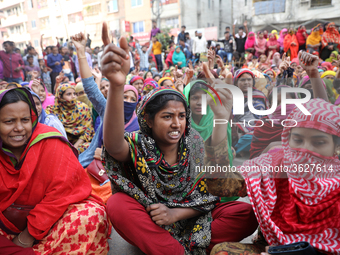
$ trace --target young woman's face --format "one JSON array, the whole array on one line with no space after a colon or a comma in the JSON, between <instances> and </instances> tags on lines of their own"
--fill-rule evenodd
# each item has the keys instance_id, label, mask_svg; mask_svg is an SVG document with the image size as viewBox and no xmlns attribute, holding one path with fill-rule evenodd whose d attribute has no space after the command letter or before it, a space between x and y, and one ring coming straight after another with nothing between
<instances>
[{"instance_id":1,"label":"young woman's face","mask_svg":"<svg viewBox=\"0 0 340 255\"><path fill-rule=\"evenodd\" d=\"M248 92L247 91L248 88L253 86L253 80L252 76L248 73L243 73L245 74L242 74L238 80L237 85L241 90L244 94Z\"/></svg>"},{"instance_id":2,"label":"young woman's face","mask_svg":"<svg viewBox=\"0 0 340 255\"><path fill-rule=\"evenodd\" d=\"M142 80L140 79L138 80L137 80L132 84L137 90L139 94L140 95L141 95L144 84Z\"/></svg>"},{"instance_id":3,"label":"young woman's face","mask_svg":"<svg viewBox=\"0 0 340 255\"><path fill-rule=\"evenodd\" d=\"M102 82L101 80L100 86L100 90L104 97L107 98L109 87L109 82L105 80L103 80Z\"/></svg>"},{"instance_id":4,"label":"young woman's face","mask_svg":"<svg viewBox=\"0 0 340 255\"><path fill-rule=\"evenodd\" d=\"M178 101L170 100L163 109L156 113L154 120L147 120L148 125L152 130L152 134L155 141L160 145L170 145L177 144L182 136L184 132L186 125L186 111L183 103Z\"/></svg>"},{"instance_id":5,"label":"young woman's face","mask_svg":"<svg viewBox=\"0 0 340 255\"><path fill-rule=\"evenodd\" d=\"M259 33L258 35L259 39L263 39L264 35L263 33Z\"/></svg>"},{"instance_id":6,"label":"young woman's face","mask_svg":"<svg viewBox=\"0 0 340 255\"><path fill-rule=\"evenodd\" d=\"M85 95L85 93L83 89L82 91L78 92L76 92L78 98L79 97Z\"/></svg>"},{"instance_id":7,"label":"young woman's face","mask_svg":"<svg viewBox=\"0 0 340 255\"><path fill-rule=\"evenodd\" d=\"M296 69L297 68L297 64L298 63L295 62L291 63L290 67L291 65L291 68Z\"/></svg>"},{"instance_id":8,"label":"young woman's face","mask_svg":"<svg viewBox=\"0 0 340 255\"><path fill-rule=\"evenodd\" d=\"M146 80L148 78L152 78L153 76L151 72L147 72L146 76Z\"/></svg>"},{"instance_id":9,"label":"young woman's face","mask_svg":"<svg viewBox=\"0 0 340 255\"><path fill-rule=\"evenodd\" d=\"M168 72L166 73L165 73L164 77L170 77L172 75Z\"/></svg>"},{"instance_id":10,"label":"young woman's face","mask_svg":"<svg viewBox=\"0 0 340 255\"><path fill-rule=\"evenodd\" d=\"M331 53L330 57L335 58L335 54L333 53Z\"/></svg>"},{"instance_id":11,"label":"young woman's face","mask_svg":"<svg viewBox=\"0 0 340 255\"><path fill-rule=\"evenodd\" d=\"M42 105L39 99L35 96L33 96L33 97L35 104L38 114L38 116L40 116L42 111Z\"/></svg>"},{"instance_id":12,"label":"young woman's face","mask_svg":"<svg viewBox=\"0 0 340 255\"><path fill-rule=\"evenodd\" d=\"M135 103L137 102L137 98L135 94L136 93L130 90L126 91L124 93L124 101L126 102Z\"/></svg>"},{"instance_id":13,"label":"young woman's face","mask_svg":"<svg viewBox=\"0 0 340 255\"><path fill-rule=\"evenodd\" d=\"M307 128L299 128L295 127L291 129L289 144L290 148L299 148L306 149L313 152L320 154L327 157L333 156L336 148L333 139L332 135L315 129Z\"/></svg>"},{"instance_id":14,"label":"young woman's face","mask_svg":"<svg viewBox=\"0 0 340 255\"><path fill-rule=\"evenodd\" d=\"M75 90L71 88L68 88L64 93L62 97L64 100L69 101L75 100L77 97Z\"/></svg>"},{"instance_id":15,"label":"young woman's face","mask_svg":"<svg viewBox=\"0 0 340 255\"><path fill-rule=\"evenodd\" d=\"M165 80L162 85L162 87L172 87L173 86L173 82L170 80Z\"/></svg>"},{"instance_id":16,"label":"young woman's face","mask_svg":"<svg viewBox=\"0 0 340 255\"><path fill-rule=\"evenodd\" d=\"M36 94L38 94L41 101L42 102L44 102L46 98L46 94L45 89L41 84L38 88L39 88L38 93Z\"/></svg>"},{"instance_id":17,"label":"young woman's face","mask_svg":"<svg viewBox=\"0 0 340 255\"><path fill-rule=\"evenodd\" d=\"M205 92L201 90L197 90L194 94L190 94L190 99L189 97L190 105L190 109L192 110L192 114L195 115L201 115L202 109L202 94L206 93Z\"/></svg>"},{"instance_id":18,"label":"young woman's face","mask_svg":"<svg viewBox=\"0 0 340 255\"><path fill-rule=\"evenodd\" d=\"M160 76L155 76L154 80L157 82L160 80Z\"/></svg>"},{"instance_id":19,"label":"young woman's face","mask_svg":"<svg viewBox=\"0 0 340 255\"><path fill-rule=\"evenodd\" d=\"M266 61L267 58L263 53L260 57L260 62L263 63Z\"/></svg>"},{"instance_id":20,"label":"young woman's face","mask_svg":"<svg viewBox=\"0 0 340 255\"><path fill-rule=\"evenodd\" d=\"M28 104L20 100L19 102L8 104L1 108L0 113L0 137L3 143L4 147L12 151L17 151L24 148L28 139L32 136L32 127L30 109Z\"/></svg>"}]
</instances>

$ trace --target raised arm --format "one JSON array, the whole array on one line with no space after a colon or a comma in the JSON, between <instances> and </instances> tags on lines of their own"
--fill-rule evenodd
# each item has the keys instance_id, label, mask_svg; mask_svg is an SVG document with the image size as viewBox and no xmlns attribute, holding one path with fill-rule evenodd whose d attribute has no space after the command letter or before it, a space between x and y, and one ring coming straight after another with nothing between
<instances>
[{"instance_id":1,"label":"raised arm","mask_svg":"<svg viewBox=\"0 0 340 255\"><path fill-rule=\"evenodd\" d=\"M235 35L235 24L233 24L232 28L233 26L233 37L236 38Z\"/></svg>"},{"instance_id":2,"label":"raised arm","mask_svg":"<svg viewBox=\"0 0 340 255\"><path fill-rule=\"evenodd\" d=\"M141 56L143 53L141 49L141 47L138 40L136 38L135 42L136 40L136 48L139 55Z\"/></svg>"},{"instance_id":3,"label":"raised arm","mask_svg":"<svg viewBox=\"0 0 340 255\"><path fill-rule=\"evenodd\" d=\"M128 143L124 138L124 88L126 76L129 72L130 65L128 45L125 37L120 37L120 48L110 43L106 22L104 22L102 29L102 40L105 47L101 61L102 71L103 75L108 79L110 83L109 92L107 98L107 105L104 117L103 131L104 137L104 144L105 148L110 155L118 161L123 162L129 161L129 147Z\"/></svg>"},{"instance_id":4,"label":"raised arm","mask_svg":"<svg viewBox=\"0 0 340 255\"><path fill-rule=\"evenodd\" d=\"M74 35L76 36L71 37L72 41L76 48L77 55L79 68L79 72L82 78L88 78L92 76L92 73L87 61L87 57L85 51L86 44L86 40L85 36L81 31L81 33Z\"/></svg>"},{"instance_id":5,"label":"raised arm","mask_svg":"<svg viewBox=\"0 0 340 255\"><path fill-rule=\"evenodd\" d=\"M44 51L43 46L43 38L44 34L42 34L40 40L40 45L42 52Z\"/></svg>"},{"instance_id":6,"label":"raised arm","mask_svg":"<svg viewBox=\"0 0 340 255\"><path fill-rule=\"evenodd\" d=\"M248 36L248 32L247 21L244 21L244 26L246 34L246 38Z\"/></svg>"},{"instance_id":7,"label":"raised arm","mask_svg":"<svg viewBox=\"0 0 340 255\"><path fill-rule=\"evenodd\" d=\"M152 49L153 44L151 40L150 42L150 45L147 51L147 55L149 55Z\"/></svg>"}]
</instances>

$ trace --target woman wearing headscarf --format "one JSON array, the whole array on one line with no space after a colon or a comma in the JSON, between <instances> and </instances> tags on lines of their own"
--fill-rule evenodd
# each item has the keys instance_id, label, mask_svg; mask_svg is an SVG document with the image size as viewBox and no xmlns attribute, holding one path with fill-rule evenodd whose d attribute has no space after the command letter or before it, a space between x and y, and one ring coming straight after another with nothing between
<instances>
[{"instance_id":1,"label":"woman wearing headscarf","mask_svg":"<svg viewBox=\"0 0 340 255\"><path fill-rule=\"evenodd\" d=\"M264 54L266 53L267 45L267 41L264 37L264 35L262 31L258 32L258 37L255 42L255 56L260 57L260 55Z\"/></svg>"},{"instance_id":2,"label":"woman wearing headscarf","mask_svg":"<svg viewBox=\"0 0 340 255\"><path fill-rule=\"evenodd\" d=\"M75 87L75 91L77 96L77 100L86 104L90 109L92 108L92 104L89 99L87 95L84 90L83 84L82 82L78 82L76 86Z\"/></svg>"},{"instance_id":3,"label":"woman wearing headscarf","mask_svg":"<svg viewBox=\"0 0 340 255\"><path fill-rule=\"evenodd\" d=\"M253 32L249 32L249 33L246 40L245 45L245 50L253 54L255 54L255 40L256 42L255 33Z\"/></svg>"},{"instance_id":4,"label":"woman wearing headscarf","mask_svg":"<svg viewBox=\"0 0 340 255\"><path fill-rule=\"evenodd\" d=\"M281 30L280 33L280 38L279 36L278 41L280 48L280 53L282 54L284 51L284 40L287 34L288 30L285 28Z\"/></svg>"},{"instance_id":5,"label":"woman wearing headscarf","mask_svg":"<svg viewBox=\"0 0 340 255\"><path fill-rule=\"evenodd\" d=\"M332 51L329 58L324 61L331 63L334 61L337 61L338 52L336 51Z\"/></svg>"},{"instance_id":6,"label":"woman wearing headscarf","mask_svg":"<svg viewBox=\"0 0 340 255\"><path fill-rule=\"evenodd\" d=\"M144 79L140 76L133 76L129 82L130 85L134 86L137 90L139 94L138 99L138 101L140 101L142 92L142 89L144 85Z\"/></svg>"},{"instance_id":7,"label":"woman wearing headscarf","mask_svg":"<svg viewBox=\"0 0 340 255\"><path fill-rule=\"evenodd\" d=\"M312 53L315 51L319 52L319 51L321 44L322 27L321 24L319 24L313 28L311 33L307 38L306 42L307 52Z\"/></svg>"},{"instance_id":8,"label":"woman wearing headscarf","mask_svg":"<svg viewBox=\"0 0 340 255\"><path fill-rule=\"evenodd\" d=\"M333 67L331 63L327 62L323 62L321 65L321 67L325 69L324 71L333 71Z\"/></svg>"},{"instance_id":9,"label":"woman wearing headscarf","mask_svg":"<svg viewBox=\"0 0 340 255\"><path fill-rule=\"evenodd\" d=\"M13 82L11 82L6 85L6 89L9 89L22 87L19 83Z\"/></svg>"},{"instance_id":10,"label":"woman wearing headscarf","mask_svg":"<svg viewBox=\"0 0 340 255\"><path fill-rule=\"evenodd\" d=\"M288 30L288 34L285 36L284 41L284 51L288 57L289 55L291 60L297 57L298 53L299 45L296 37L295 32L293 28L291 28Z\"/></svg>"},{"instance_id":11,"label":"woman wearing headscarf","mask_svg":"<svg viewBox=\"0 0 340 255\"><path fill-rule=\"evenodd\" d=\"M251 213L244 208L248 216L244 218L245 214L240 209L246 205L234 201L215 205L220 199L205 192L205 179L194 170L201 166L203 149L203 141L199 134L191 126L190 109L183 94L170 88L156 88L144 97L137 114L140 127L140 131L132 133L124 133L122 99L124 79L130 68L124 64L129 62L123 53L127 47L127 41L123 37L120 42L122 49L114 47L110 53L102 57L112 61L103 66L103 73L110 81L110 91L104 121L104 162L112 184L121 190L110 198L107 205L107 210L114 227L123 238L139 248L146 254L205 254L216 241L214 237L218 239L238 239L254 229ZM227 100L223 95L224 91L220 91L223 103L217 107L210 98L209 103L217 117L225 115L224 105ZM222 125L213 133L211 142L212 146L227 134L226 125ZM117 56L123 63L119 71L114 72L110 67L112 63L117 63L117 58L110 57L112 52L117 52ZM103 34L104 41L109 42L108 36ZM242 229L246 221L250 228ZM233 229L237 224L242 224L240 228Z\"/></svg>"},{"instance_id":12,"label":"woman wearing headscarf","mask_svg":"<svg viewBox=\"0 0 340 255\"><path fill-rule=\"evenodd\" d=\"M67 254L76 253L88 254L94 251L99 254L106 254L109 249L107 242L109 235L109 224L104 207L100 201L91 196L91 186L86 174L77 159L77 152L67 140L55 129L38 122L38 114L31 94L26 88L16 88L9 90L1 90L0 95L0 194L0 251L4 254L42 254L63 253ZM18 124L21 128L17 129Z\"/></svg>"},{"instance_id":13,"label":"woman wearing headscarf","mask_svg":"<svg viewBox=\"0 0 340 255\"><path fill-rule=\"evenodd\" d=\"M142 91L142 95L144 96L150 92L152 90L160 86L158 84L154 79L150 78L145 80L144 85Z\"/></svg>"},{"instance_id":14,"label":"woman wearing headscarf","mask_svg":"<svg viewBox=\"0 0 340 255\"><path fill-rule=\"evenodd\" d=\"M329 58L330 55L332 51L338 51L338 46L340 42L340 35L336 27L334 22L330 22L326 27L326 31L323 33L321 43L322 43L321 47L322 49L321 53L320 58L324 60L328 58Z\"/></svg>"},{"instance_id":15,"label":"woman wearing headscarf","mask_svg":"<svg viewBox=\"0 0 340 255\"><path fill-rule=\"evenodd\" d=\"M30 82L28 86L34 92L39 95L40 101L41 99L43 109L46 109L48 105L49 106L54 104L55 97L52 95L50 96L47 89L45 85L41 79L37 79L30 81Z\"/></svg>"},{"instance_id":16,"label":"woman wearing headscarf","mask_svg":"<svg viewBox=\"0 0 340 255\"><path fill-rule=\"evenodd\" d=\"M307 28L303 25L300 25L298 29L296 35L299 46L299 51L302 50L306 50L306 40L308 36L306 29Z\"/></svg>"},{"instance_id":17,"label":"woman wearing headscarf","mask_svg":"<svg viewBox=\"0 0 340 255\"><path fill-rule=\"evenodd\" d=\"M333 85L334 80L336 75L336 72L332 71L325 71L321 76L321 77L325 83L327 88L327 92L329 97L330 102L333 103L334 103L336 99L337 99L339 95Z\"/></svg>"},{"instance_id":18,"label":"woman wearing headscarf","mask_svg":"<svg viewBox=\"0 0 340 255\"><path fill-rule=\"evenodd\" d=\"M181 50L180 46L176 46L175 50L173 54L172 59L173 65L177 65L180 68L182 68L186 66L186 59L184 54Z\"/></svg>"},{"instance_id":19,"label":"woman wearing headscarf","mask_svg":"<svg viewBox=\"0 0 340 255\"><path fill-rule=\"evenodd\" d=\"M55 100L55 105L46 107L46 114L55 114L62 123L68 136L68 140L78 149L79 153L84 152L89 146L94 134L91 112L90 108L85 104L76 100L76 96L74 88L68 84L61 84L57 89Z\"/></svg>"},{"instance_id":20,"label":"woman wearing headscarf","mask_svg":"<svg viewBox=\"0 0 340 255\"><path fill-rule=\"evenodd\" d=\"M272 29L271 34L274 34L276 39L280 38L279 37L278 32L277 30L273 30Z\"/></svg>"},{"instance_id":21,"label":"woman wearing headscarf","mask_svg":"<svg viewBox=\"0 0 340 255\"><path fill-rule=\"evenodd\" d=\"M280 65L282 61L282 60L280 56L280 53L276 52L277 53L274 53L272 61L272 65L275 65L278 69Z\"/></svg>"},{"instance_id":22,"label":"woman wearing headscarf","mask_svg":"<svg viewBox=\"0 0 340 255\"><path fill-rule=\"evenodd\" d=\"M267 42L268 54L271 52L272 52L272 56L277 52L279 51L279 44L274 34L271 33L270 35L269 33L269 37Z\"/></svg>"}]
</instances>

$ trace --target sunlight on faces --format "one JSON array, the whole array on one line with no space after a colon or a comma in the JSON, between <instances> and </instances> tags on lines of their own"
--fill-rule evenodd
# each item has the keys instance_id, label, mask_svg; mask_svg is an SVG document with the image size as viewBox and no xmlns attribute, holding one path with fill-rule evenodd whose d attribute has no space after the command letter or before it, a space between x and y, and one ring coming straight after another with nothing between
<instances>
[{"instance_id":1,"label":"sunlight on faces","mask_svg":"<svg viewBox=\"0 0 340 255\"><path fill-rule=\"evenodd\" d=\"M8 104L0 109L0 137L3 143L3 147L8 149L15 154L21 154L25 147L26 143L32 134L32 127L30 109L28 104L20 100L19 102Z\"/></svg>"},{"instance_id":2,"label":"sunlight on faces","mask_svg":"<svg viewBox=\"0 0 340 255\"><path fill-rule=\"evenodd\" d=\"M62 98L63 99L67 101L71 101L76 99L77 97L75 90L73 88L69 88L63 93Z\"/></svg>"},{"instance_id":3,"label":"sunlight on faces","mask_svg":"<svg viewBox=\"0 0 340 255\"><path fill-rule=\"evenodd\" d=\"M184 132L186 125L186 110L184 104L181 102L173 100L170 100L161 110L157 112L153 120L152 120L147 117L147 124L152 130L152 135L154 140L159 144L166 145L177 144L182 136Z\"/></svg>"},{"instance_id":4,"label":"sunlight on faces","mask_svg":"<svg viewBox=\"0 0 340 255\"><path fill-rule=\"evenodd\" d=\"M109 81L103 80L102 80L100 84L100 90L104 97L107 98L108 93L109 89L109 85L110 85Z\"/></svg>"},{"instance_id":5,"label":"sunlight on faces","mask_svg":"<svg viewBox=\"0 0 340 255\"><path fill-rule=\"evenodd\" d=\"M125 91L124 94L124 100L125 102L136 103L137 101L137 97L135 93L131 90L127 90L129 91Z\"/></svg>"},{"instance_id":6,"label":"sunlight on faces","mask_svg":"<svg viewBox=\"0 0 340 255\"><path fill-rule=\"evenodd\" d=\"M253 80L252 76L248 73L243 73L239 78L237 82L237 85L241 90L245 95L247 93L247 89L253 86Z\"/></svg>"},{"instance_id":7,"label":"sunlight on faces","mask_svg":"<svg viewBox=\"0 0 340 255\"><path fill-rule=\"evenodd\" d=\"M134 86L137 90L139 95L141 95L144 84L142 80L140 79L138 80L134 82L133 82L132 86Z\"/></svg>"},{"instance_id":8,"label":"sunlight on faces","mask_svg":"<svg viewBox=\"0 0 340 255\"><path fill-rule=\"evenodd\" d=\"M35 104L38 114L38 116L40 116L42 112L42 105L39 99L35 96L33 96L33 97Z\"/></svg>"},{"instance_id":9,"label":"sunlight on faces","mask_svg":"<svg viewBox=\"0 0 340 255\"><path fill-rule=\"evenodd\" d=\"M306 149L313 152L317 153L323 156L329 157L333 156L337 148L333 140L333 136L329 134L315 129L295 127L290 130L289 145L292 148L297 148Z\"/></svg>"}]
</instances>

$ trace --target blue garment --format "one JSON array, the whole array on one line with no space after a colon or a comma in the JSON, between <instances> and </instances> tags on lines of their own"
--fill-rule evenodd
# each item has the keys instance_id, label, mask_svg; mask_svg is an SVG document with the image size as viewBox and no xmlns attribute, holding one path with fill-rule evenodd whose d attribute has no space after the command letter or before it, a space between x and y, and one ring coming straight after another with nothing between
<instances>
[{"instance_id":1,"label":"blue garment","mask_svg":"<svg viewBox=\"0 0 340 255\"><path fill-rule=\"evenodd\" d=\"M232 61L233 53L226 52L225 50L219 50L217 54L221 57L224 62L225 62L225 58L227 58L228 63L231 63Z\"/></svg>"},{"instance_id":2,"label":"blue garment","mask_svg":"<svg viewBox=\"0 0 340 255\"><path fill-rule=\"evenodd\" d=\"M51 69L52 67L52 72L59 73L62 71L62 67L64 64L60 62L63 58L61 54L52 55L54 54L52 53L47 56L47 64ZM55 65L56 61L57 62L61 63L59 65Z\"/></svg>"},{"instance_id":3,"label":"blue garment","mask_svg":"<svg viewBox=\"0 0 340 255\"><path fill-rule=\"evenodd\" d=\"M47 84L51 85L52 84L51 80L50 73L48 70L46 73L42 72L42 76L41 74L44 83Z\"/></svg>"},{"instance_id":4,"label":"blue garment","mask_svg":"<svg viewBox=\"0 0 340 255\"><path fill-rule=\"evenodd\" d=\"M5 76L5 79L8 83L13 82L17 82L15 83L21 84L23 81L21 77L19 78L6 78Z\"/></svg>"},{"instance_id":5,"label":"blue garment","mask_svg":"<svg viewBox=\"0 0 340 255\"><path fill-rule=\"evenodd\" d=\"M250 151L251 143L253 137L254 136L250 134L246 134L241 137L240 138L235 146L236 151L237 155L238 153L243 151L248 152Z\"/></svg>"}]
</instances>

